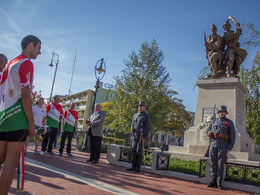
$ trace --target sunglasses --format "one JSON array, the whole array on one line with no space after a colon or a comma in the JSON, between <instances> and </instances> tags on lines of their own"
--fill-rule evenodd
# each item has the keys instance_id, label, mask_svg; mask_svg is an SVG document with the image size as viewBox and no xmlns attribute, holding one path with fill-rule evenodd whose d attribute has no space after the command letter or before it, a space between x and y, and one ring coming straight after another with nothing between
<instances>
[{"instance_id":1,"label":"sunglasses","mask_svg":"<svg viewBox=\"0 0 260 195\"><path fill-rule=\"evenodd\" d=\"M138 105L141 106L145 106L143 105Z\"/></svg>"}]
</instances>

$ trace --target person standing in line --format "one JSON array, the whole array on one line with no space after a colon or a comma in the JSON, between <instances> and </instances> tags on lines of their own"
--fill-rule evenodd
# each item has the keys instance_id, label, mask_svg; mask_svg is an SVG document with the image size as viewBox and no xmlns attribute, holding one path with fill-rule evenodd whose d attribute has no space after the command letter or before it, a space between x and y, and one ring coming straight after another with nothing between
<instances>
[{"instance_id":1,"label":"person standing in line","mask_svg":"<svg viewBox=\"0 0 260 195\"><path fill-rule=\"evenodd\" d=\"M183 146L184 144L184 132L181 132L181 136L178 138L177 143L178 141L178 146Z\"/></svg>"},{"instance_id":2,"label":"person standing in line","mask_svg":"<svg viewBox=\"0 0 260 195\"><path fill-rule=\"evenodd\" d=\"M57 149L57 141L60 136L61 131L61 127L62 117L61 115L59 121L59 126L56 137L53 144L53 148L56 149Z\"/></svg>"},{"instance_id":3,"label":"person standing in line","mask_svg":"<svg viewBox=\"0 0 260 195\"><path fill-rule=\"evenodd\" d=\"M44 105L44 99L42 96L40 99L36 101L36 106L35 104L32 108L34 119L35 129L37 129L43 126L43 121L47 120L46 119L46 113ZM34 138L35 143L35 147L34 154L38 155L41 153L38 150L39 140L40 134L35 134ZM24 151L25 155L27 153L27 149L31 136L28 135L26 139L25 145L25 149Z\"/></svg>"},{"instance_id":4,"label":"person standing in line","mask_svg":"<svg viewBox=\"0 0 260 195\"><path fill-rule=\"evenodd\" d=\"M75 131L77 131L77 129L78 113L74 110L75 108L75 103L71 103L70 107L71 108L64 112L64 118L62 119L61 126L62 135L59 152L59 156L62 156L66 138L68 137L67 150L67 156L69 157L73 157L73 155L71 153L71 144L74 132Z\"/></svg>"},{"instance_id":5,"label":"person standing in line","mask_svg":"<svg viewBox=\"0 0 260 195\"><path fill-rule=\"evenodd\" d=\"M17 166L17 174L18 172L17 181L17 192L23 192L24 180L24 152L23 154L24 150L24 147L23 147L21 152L19 162ZM0 81L1 79L1 75L4 68L8 61L5 55L1 53L0 54Z\"/></svg>"},{"instance_id":6,"label":"person standing in line","mask_svg":"<svg viewBox=\"0 0 260 195\"><path fill-rule=\"evenodd\" d=\"M1 72L0 77L0 81L1 79L1 75L4 68L7 63L7 58L4 54L0 53L0 74Z\"/></svg>"},{"instance_id":7,"label":"person standing in line","mask_svg":"<svg viewBox=\"0 0 260 195\"><path fill-rule=\"evenodd\" d=\"M175 145L176 141L175 140L175 133L174 130L170 136L169 135L168 144L171 145Z\"/></svg>"},{"instance_id":8,"label":"person standing in line","mask_svg":"<svg viewBox=\"0 0 260 195\"><path fill-rule=\"evenodd\" d=\"M52 151L52 149L53 143L56 137L59 126L59 119L63 112L62 107L59 103L60 103L60 97L57 95L55 95L53 99L54 99L54 101L49 103L46 107L46 111L47 115L46 120L46 125L50 127L50 132L44 134L42 145L41 153L42 155L46 155L46 147L47 149L47 154L51 155L55 155Z\"/></svg>"},{"instance_id":9,"label":"person standing in line","mask_svg":"<svg viewBox=\"0 0 260 195\"><path fill-rule=\"evenodd\" d=\"M131 151L132 155L132 166L131 168L127 168L127 172L128 171L140 172L141 163L143 158L143 149L144 143L148 136L150 129L150 116L145 112L146 108L146 104L144 101L140 101L138 107L138 113L134 114L132 121L131 128L131 140L133 144L132 145Z\"/></svg>"},{"instance_id":10,"label":"person standing in line","mask_svg":"<svg viewBox=\"0 0 260 195\"><path fill-rule=\"evenodd\" d=\"M0 85L0 164L4 163L0 173L0 194L7 194L12 183L14 176L15 169L18 164L22 148L26 139L27 133L31 136L35 134L34 121L32 111L32 103L31 94L33 79L34 68L31 59L36 59L41 53L41 43L40 39L32 35L28 35L21 42L22 50L22 54L10 61L4 68Z\"/></svg>"},{"instance_id":11,"label":"person standing in line","mask_svg":"<svg viewBox=\"0 0 260 195\"><path fill-rule=\"evenodd\" d=\"M94 109L95 112L94 112L86 122L89 126L86 133L90 136L90 159L86 160L86 162L98 163L99 161L101 149L102 140L103 132L103 127L105 119L105 115L104 112L101 111L101 105L99 104L95 104Z\"/></svg>"},{"instance_id":12,"label":"person standing in line","mask_svg":"<svg viewBox=\"0 0 260 195\"><path fill-rule=\"evenodd\" d=\"M218 189L222 189L222 182L224 169L224 165L227 160L227 153L233 148L235 141L235 130L233 122L225 116L228 114L227 107L225 106L220 106L218 110L218 112L219 118L215 119L213 119L207 130L207 133L210 138L210 143L209 156L211 164L210 170L211 172L210 177L211 175L211 180L209 184L206 186L211 187L217 187Z\"/></svg>"}]
</instances>

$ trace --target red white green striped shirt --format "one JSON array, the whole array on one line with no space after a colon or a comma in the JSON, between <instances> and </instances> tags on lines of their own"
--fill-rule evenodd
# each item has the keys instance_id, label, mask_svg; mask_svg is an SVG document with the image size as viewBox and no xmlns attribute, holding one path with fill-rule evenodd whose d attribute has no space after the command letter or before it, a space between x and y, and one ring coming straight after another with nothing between
<instances>
[{"instance_id":1,"label":"red white green striped shirt","mask_svg":"<svg viewBox=\"0 0 260 195\"><path fill-rule=\"evenodd\" d=\"M62 106L60 104L56 104L53 102L49 103L46 107L46 111L47 115L46 120L46 125L50 127L57 128L59 128L59 121L61 114L62 116L63 109L62 111Z\"/></svg>"},{"instance_id":2,"label":"red white green striped shirt","mask_svg":"<svg viewBox=\"0 0 260 195\"><path fill-rule=\"evenodd\" d=\"M32 89L33 75L33 70L34 72L33 64L26 56L20 55L8 63L5 67L3 71L0 86L0 132L6 132L25 129L28 129L28 123L24 111L22 103L22 88L28 86Z\"/></svg>"},{"instance_id":3,"label":"red white green striped shirt","mask_svg":"<svg viewBox=\"0 0 260 195\"><path fill-rule=\"evenodd\" d=\"M66 112L65 110L64 116L65 122L64 127L64 131L70 132L74 132L74 129L75 123L78 119L78 113L76 111L69 109Z\"/></svg>"}]
</instances>

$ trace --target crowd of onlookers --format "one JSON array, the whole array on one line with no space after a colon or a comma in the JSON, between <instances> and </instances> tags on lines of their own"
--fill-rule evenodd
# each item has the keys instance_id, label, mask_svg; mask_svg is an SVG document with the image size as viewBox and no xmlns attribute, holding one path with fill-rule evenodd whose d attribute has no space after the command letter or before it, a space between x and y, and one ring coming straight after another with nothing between
<instances>
[{"instance_id":1,"label":"crowd of onlookers","mask_svg":"<svg viewBox=\"0 0 260 195\"><path fill-rule=\"evenodd\" d=\"M178 139L176 139L175 133L173 130L172 135L171 133L168 137L168 145L183 146L184 144L184 132L181 132L181 136L178 137Z\"/></svg>"}]
</instances>

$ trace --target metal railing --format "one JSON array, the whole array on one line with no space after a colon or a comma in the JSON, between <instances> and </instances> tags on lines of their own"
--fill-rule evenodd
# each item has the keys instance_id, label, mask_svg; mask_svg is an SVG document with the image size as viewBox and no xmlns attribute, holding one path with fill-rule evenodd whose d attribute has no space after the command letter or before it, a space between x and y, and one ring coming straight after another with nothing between
<instances>
[{"instance_id":1,"label":"metal railing","mask_svg":"<svg viewBox=\"0 0 260 195\"><path fill-rule=\"evenodd\" d=\"M144 155L142 163L142 165L151 167L152 161L152 150L149 150L145 149L144 151Z\"/></svg>"},{"instance_id":2,"label":"metal railing","mask_svg":"<svg viewBox=\"0 0 260 195\"><path fill-rule=\"evenodd\" d=\"M130 147L120 147L120 152L119 161L130 162L131 162L131 151Z\"/></svg>"},{"instance_id":3,"label":"metal railing","mask_svg":"<svg viewBox=\"0 0 260 195\"><path fill-rule=\"evenodd\" d=\"M245 165L233 163L228 163L227 161L226 166L226 176L225 180L235 182L252 185L260 186L260 167L257 166Z\"/></svg>"},{"instance_id":4,"label":"metal railing","mask_svg":"<svg viewBox=\"0 0 260 195\"><path fill-rule=\"evenodd\" d=\"M255 148L254 153L259 154L260 154L260 145L255 145Z\"/></svg>"},{"instance_id":5,"label":"metal railing","mask_svg":"<svg viewBox=\"0 0 260 195\"><path fill-rule=\"evenodd\" d=\"M207 159L200 159L199 168L199 175L198 176L199 178L206 177L206 173L207 163Z\"/></svg>"},{"instance_id":6,"label":"metal railing","mask_svg":"<svg viewBox=\"0 0 260 195\"><path fill-rule=\"evenodd\" d=\"M124 146L120 147L120 152L119 161L130 162L131 162L132 157L131 154L131 148L129 147ZM152 150L149 150L145 149L143 154L143 158L142 165L147 166L151 166L152 162Z\"/></svg>"}]
</instances>

